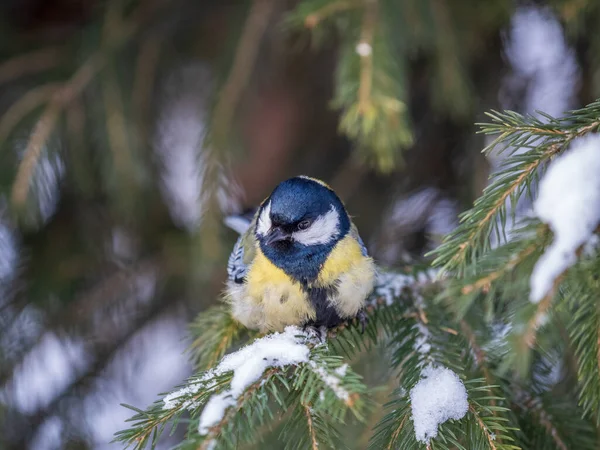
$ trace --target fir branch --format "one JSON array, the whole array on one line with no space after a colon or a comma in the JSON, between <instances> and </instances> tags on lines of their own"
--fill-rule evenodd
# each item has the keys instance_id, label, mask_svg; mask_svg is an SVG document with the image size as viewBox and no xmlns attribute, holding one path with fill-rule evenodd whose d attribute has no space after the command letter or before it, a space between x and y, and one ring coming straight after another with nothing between
<instances>
[{"instance_id":1,"label":"fir branch","mask_svg":"<svg viewBox=\"0 0 600 450\"><path fill-rule=\"evenodd\" d=\"M233 318L227 305L219 305L210 308L200 313L190 327L190 331L194 339L187 352L191 353L192 360L198 370L207 370L215 365L236 342L245 334L245 330L243 326Z\"/></svg>"},{"instance_id":2,"label":"fir branch","mask_svg":"<svg viewBox=\"0 0 600 450\"><path fill-rule=\"evenodd\" d=\"M535 343L537 330L544 322L549 310L550 310L555 294L571 268L567 268L555 278L552 287L544 297L540 301L537 305L534 315L531 317L523 334L522 341L527 347L532 348ZM575 250L576 258L580 258L584 249L584 244ZM595 232L600 232L600 225Z\"/></svg>"},{"instance_id":3,"label":"fir branch","mask_svg":"<svg viewBox=\"0 0 600 450\"><path fill-rule=\"evenodd\" d=\"M486 438L488 443L491 450L497 450L497 448L494 441L496 440L495 436L493 437L486 426L478 413L472 405L470 405L469 408L470 413L474 416L481 431Z\"/></svg>"},{"instance_id":4,"label":"fir branch","mask_svg":"<svg viewBox=\"0 0 600 450\"><path fill-rule=\"evenodd\" d=\"M502 278L512 271L520 264L528 258L534 251L539 250L539 245L537 242L533 242L510 257L510 258L507 262L497 269L491 271L476 280L462 286L461 291L464 296L476 292L489 290L491 284Z\"/></svg>"},{"instance_id":5,"label":"fir branch","mask_svg":"<svg viewBox=\"0 0 600 450\"><path fill-rule=\"evenodd\" d=\"M376 427L369 448L375 450L400 448L409 450L433 448L447 450L454 448L471 448L501 450L518 450L517 446L502 442L514 440L507 434L513 429L503 424L509 420L503 415L508 412L507 408L491 405L490 400L498 400L502 398L489 395L491 386L479 386L481 380L472 380L466 384L473 387L468 387L469 407L467 415L459 421L453 421L442 424L438 430L438 436L425 443L416 441L410 402L405 389L397 390L395 400L385 406L392 411L386 415ZM496 411L496 415L488 416L491 411ZM483 442L478 438L483 436Z\"/></svg>"},{"instance_id":6,"label":"fir branch","mask_svg":"<svg viewBox=\"0 0 600 450\"><path fill-rule=\"evenodd\" d=\"M129 139L127 131L124 109L122 102L122 95L119 91L119 87L116 75L114 64L108 63L105 72L105 76L102 81L102 90L104 105L106 116L106 124L109 147L111 151L116 175L122 182L129 178L130 171L129 169L132 165L130 150Z\"/></svg>"},{"instance_id":7,"label":"fir branch","mask_svg":"<svg viewBox=\"0 0 600 450\"><path fill-rule=\"evenodd\" d=\"M381 171L390 172L401 161L398 151L413 144L406 106L403 100L405 93L401 68L398 63L399 59L393 50L394 46L390 31L396 24L387 23L385 3L378 0L349 0L345 2L304 1L288 16L287 22L297 26L301 24L311 29L313 38L317 37L317 24L327 18L336 24L343 39L337 70L336 92L332 104L341 111L338 130L356 142L358 155ZM340 21L333 20L342 17L348 20Z\"/></svg>"},{"instance_id":8,"label":"fir branch","mask_svg":"<svg viewBox=\"0 0 600 450\"><path fill-rule=\"evenodd\" d=\"M215 391L231 380L231 374L225 374L210 378L194 377L187 381L179 390L172 393L163 400L158 400L150 407L144 411L129 405L121 405L137 412L127 421L134 423L129 429L117 432L114 440L122 442L128 447L133 445L135 450L141 450L147 447L154 448L158 439L165 429L169 421L174 421L174 429L180 416L185 412L187 408L204 404Z\"/></svg>"},{"instance_id":9,"label":"fir branch","mask_svg":"<svg viewBox=\"0 0 600 450\"><path fill-rule=\"evenodd\" d=\"M30 185L37 163L43 152L46 142L49 138L59 118L60 108L54 105L50 105L45 111L35 126L24 152L23 158L18 167L16 176L13 184L11 201L15 207L22 207L25 203L27 199Z\"/></svg>"},{"instance_id":10,"label":"fir branch","mask_svg":"<svg viewBox=\"0 0 600 450\"><path fill-rule=\"evenodd\" d=\"M490 372L487 359L485 353L482 348L477 342L475 335L472 329L464 319L460 321L461 330L465 337L466 337L470 347L475 355L475 360L477 365L481 370L484 376L486 383L491 386L494 381ZM491 405L495 407L495 400L491 400Z\"/></svg>"},{"instance_id":11,"label":"fir branch","mask_svg":"<svg viewBox=\"0 0 600 450\"><path fill-rule=\"evenodd\" d=\"M311 441L311 446L312 450L318 450L318 446L319 447L313 423L311 408L308 404L302 404L306 416L309 433Z\"/></svg>"},{"instance_id":12,"label":"fir branch","mask_svg":"<svg viewBox=\"0 0 600 450\"><path fill-rule=\"evenodd\" d=\"M131 15L130 19L125 21L120 18L117 22L118 27L111 27L108 33L107 23L113 25L113 19L109 20L104 25L105 36L107 41L82 64L68 80L60 84L34 127L24 153L23 159L17 170L16 176L13 184L11 199L15 207L22 207L27 199L30 183L36 166L48 139L54 130L60 116L70 103L76 99L103 68L107 62L106 51L110 52L122 45L138 32L143 21L147 20L148 4L142 3ZM107 16L115 9L111 3L108 8ZM150 11L155 6L152 1Z\"/></svg>"},{"instance_id":13,"label":"fir branch","mask_svg":"<svg viewBox=\"0 0 600 450\"><path fill-rule=\"evenodd\" d=\"M399 448L402 444L402 448L408 450L416 449L420 446L416 440L413 423L410 419L411 414L410 407L410 403L405 399L406 395L404 389L396 391L392 401L385 405L385 408L391 410L388 414L386 414L376 426L373 434L369 443L369 450L379 450L384 449L389 450Z\"/></svg>"},{"instance_id":14,"label":"fir branch","mask_svg":"<svg viewBox=\"0 0 600 450\"><path fill-rule=\"evenodd\" d=\"M41 72L57 67L61 61L62 51L59 47L48 47L37 50L16 56L0 64L0 84L4 84L28 75L32 75Z\"/></svg>"},{"instance_id":15,"label":"fir branch","mask_svg":"<svg viewBox=\"0 0 600 450\"><path fill-rule=\"evenodd\" d=\"M392 450L392 445L397 442L399 436L401 432L404 428L404 426L409 416L405 415L401 421L400 421L395 429L392 434L388 445L385 450Z\"/></svg>"},{"instance_id":16,"label":"fir branch","mask_svg":"<svg viewBox=\"0 0 600 450\"><path fill-rule=\"evenodd\" d=\"M275 7L275 2L271 0L253 0L251 9L241 34L238 46L236 50L232 67L225 83L219 94L219 99L214 111L212 128L215 140L218 146L225 145L226 137L229 132L232 119L236 110L239 100L248 82L258 55L258 51L264 34L268 26L271 15Z\"/></svg>"},{"instance_id":17,"label":"fir branch","mask_svg":"<svg viewBox=\"0 0 600 450\"><path fill-rule=\"evenodd\" d=\"M552 418L544 409L540 400L525 394L523 406L525 408L536 417L539 423L546 432L548 436L550 436L556 447L562 450L568 450L568 448L556 427L554 426Z\"/></svg>"},{"instance_id":18,"label":"fir branch","mask_svg":"<svg viewBox=\"0 0 600 450\"><path fill-rule=\"evenodd\" d=\"M22 162L18 168L12 190L12 203L17 207L22 207L26 201L28 195L30 183L36 166L46 143L54 129L62 111L75 97L79 95L103 65L104 61L100 54L93 54L71 78L60 87L48 105L35 126L25 150Z\"/></svg>"},{"instance_id":19,"label":"fir branch","mask_svg":"<svg viewBox=\"0 0 600 450\"><path fill-rule=\"evenodd\" d=\"M568 322L567 329L574 350L579 388L579 399L585 416L593 419L597 427L600 427L600 304L597 300L596 295L599 285L598 281L594 279L598 269L598 261L587 261L574 269L573 276L570 276L564 291L564 297L566 301Z\"/></svg>"},{"instance_id":20,"label":"fir branch","mask_svg":"<svg viewBox=\"0 0 600 450\"><path fill-rule=\"evenodd\" d=\"M546 162L563 149L557 146L546 150L534 149L522 154L506 159L501 169L495 176L489 186L484 189L483 195L475 201L474 207L461 215L461 224L445 238L443 244L431 253L437 257L432 264L448 271L456 270L460 275L464 275L468 266L472 265L477 258L490 246L489 240L493 233L502 237L506 218L506 201L512 199L514 204L516 198L520 197L534 180L537 175L537 170ZM499 216L502 220L498 221Z\"/></svg>"},{"instance_id":21,"label":"fir branch","mask_svg":"<svg viewBox=\"0 0 600 450\"><path fill-rule=\"evenodd\" d=\"M494 174L491 183L484 191L482 196L475 201L473 208L462 214L460 226L446 237L443 244L430 254L437 256L432 264L448 271L456 270L460 274L464 274L466 270L490 245L490 238L494 233L499 236L503 234L506 218L506 205L509 200L515 205L517 198L529 191L547 162L565 150L573 139L597 130L600 125L598 111L600 103L596 102L582 109L574 111L559 120L545 115L547 123L532 116L524 116L511 111L501 113L494 111L488 114L493 122L488 124L479 124L482 133L499 135L496 139L483 150L488 153L503 145L505 149L510 149L510 154L504 161L500 170ZM515 153L520 149L525 149L520 153Z\"/></svg>"},{"instance_id":22,"label":"fir branch","mask_svg":"<svg viewBox=\"0 0 600 450\"><path fill-rule=\"evenodd\" d=\"M304 14L305 17L303 21L305 28L313 29L325 20L339 13L362 6L362 2L359 0L337 0L332 2L328 3L316 10L307 14Z\"/></svg>"},{"instance_id":23,"label":"fir branch","mask_svg":"<svg viewBox=\"0 0 600 450\"><path fill-rule=\"evenodd\" d=\"M0 142L4 142L9 136L13 129L28 115L52 99L58 90L60 84L56 83L47 83L33 88L24 94L9 107L0 118Z\"/></svg>"},{"instance_id":24,"label":"fir branch","mask_svg":"<svg viewBox=\"0 0 600 450\"><path fill-rule=\"evenodd\" d=\"M237 413L239 413L246 404L269 379L281 369L271 368L266 371L257 381L248 387L240 398L238 398L235 406L228 408L224 416L217 424L210 428L205 437L205 439L198 450L205 450L210 449L214 442L216 442L226 426L228 426Z\"/></svg>"},{"instance_id":25,"label":"fir branch","mask_svg":"<svg viewBox=\"0 0 600 450\"><path fill-rule=\"evenodd\" d=\"M364 46L366 51L359 52L360 60L360 74L358 94L358 112L362 115L368 114L371 104L371 94L373 78L373 59L372 50L374 33L374 29L377 23L378 5L378 0L364 0L365 4L362 23L360 40L357 46Z\"/></svg>"},{"instance_id":26,"label":"fir branch","mask_svg":"<svg viewBox=\"0 0 600 450\"><path fill-rule=\"evenodd\" d=\"M311 405L315 412L314 420L326 420L332 423L324 427L314 426L315 439L319 442L329 442L330 437L323 435L333 424L342 422L348 410L361 419L364 402L361 397L367 391L359 377L349 368L343 365L343 361L340 357L328 354L326 346L315 344L305 335L296 338L294 346L310 346L308 361L281 365L275 357L273 361L259 376L238 395L232 386L236 381L226 363L192 378L179 389L164 397L162 409L158 407L160 401L145 411L140 411L132 419L136 424L130 429L117 433L117 439L140 450L148 445L153 449L157 438L150 436L160 436L168 422L178 423L180 415L189 409L194 417L206 402L206 408L214 402L209 416L203 423L204 409L199 419L202 436L201 448L210 448L213 442L234 447L241 441L252 441L258 426L255 421L261 422L271 414L269 404L265 399L270 396L284 410L293 405L301 411L301 416L305 418L304 405ZM247 348L247 357L260 358L260 347ZM193 420L188 431L191 437L198 436L198 420ZM269 345L270 337L256 341L257 345ZM222 406L223 410L217 422L213 423L214 415ZM289 393L288 401L283 399L280 388ZM291 421L286 428L288 433L296 427ZM246 358L240 360L238 355L238 363L246 364ZM214 405L224 401L223 405ZM251 371L257 370L253 365ZM230 404L229 396L233 397Z\"/></svg>"}]
</instances>

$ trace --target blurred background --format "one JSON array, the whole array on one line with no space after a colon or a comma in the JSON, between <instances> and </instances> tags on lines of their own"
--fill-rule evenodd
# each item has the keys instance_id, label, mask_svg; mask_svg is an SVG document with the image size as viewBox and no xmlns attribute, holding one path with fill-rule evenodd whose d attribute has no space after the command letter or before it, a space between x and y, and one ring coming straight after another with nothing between
<instances>
[{"instance_id":1,"label":"blurred background","mask_svg":"<svg viewBox=\"0 0 600 450\"><path fill-rule=\"evenodd\" d=\"M376 260L383 266L395 267L424 262L425 256L456 223L458 216L486 186L488 175L502 164L502 155L483 156L486 138L475 133L489 109L512 109L526 114L540 110L555 116L596 99L600 91L600 4L595 0L567 0L520 2L505 0L231 0L3 0L0 4L0 449L112 449L112 436L131 414L120 403L145 406L190 374L188 325L200 311L217 302L226 276L225 265L237 234L222 225L222 215L240 212L259 203L278 182L300 173L325 179L342 197ZM181 438L176 434L162 449Z\"/></svg>"}]
</instances>

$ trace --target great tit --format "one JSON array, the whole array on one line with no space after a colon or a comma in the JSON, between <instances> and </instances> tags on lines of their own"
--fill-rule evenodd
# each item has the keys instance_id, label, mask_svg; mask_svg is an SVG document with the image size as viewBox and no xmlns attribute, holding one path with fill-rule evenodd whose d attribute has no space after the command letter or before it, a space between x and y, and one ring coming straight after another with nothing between
<instances>
[{"instance_id":1,"label":"great tit","mask_svg":"<svg viewBox=\"0 0 600 450\"><path fill-rule=\"evenodd\" d=\"M248 328L263 332L280 331L290 325L319 328L330 328L357 317L363 322L365 301L373 289L376 270L375 265L340 199L330 187L322 181L305 176L299 176L280 183L252 216L240 216L227 218L226 223L241 234L234 247L228 262L228 277L225 298L231 307L233 317Z\"/></svg>"}]
</instances>

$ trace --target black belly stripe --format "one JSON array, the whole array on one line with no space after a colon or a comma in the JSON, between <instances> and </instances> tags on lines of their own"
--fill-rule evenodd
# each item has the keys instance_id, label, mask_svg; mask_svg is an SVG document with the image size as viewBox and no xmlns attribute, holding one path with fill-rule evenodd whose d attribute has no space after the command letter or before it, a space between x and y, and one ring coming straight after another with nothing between
<instances>
[{"instance_id":1,"label":"black belly stripe","mask_svg":"<svg viewBox=\"0 0 600 450\"><path fill-rule=\"evenodd\" d=\"M334 327L343 322L343 320L328 300L329 298L337 293L337 287L335 285L328 287L303 287L308 297L316 312L316 320L310 320L306 325L318 327L323 326L330 328Z\"/></svg>"}]
</instances>

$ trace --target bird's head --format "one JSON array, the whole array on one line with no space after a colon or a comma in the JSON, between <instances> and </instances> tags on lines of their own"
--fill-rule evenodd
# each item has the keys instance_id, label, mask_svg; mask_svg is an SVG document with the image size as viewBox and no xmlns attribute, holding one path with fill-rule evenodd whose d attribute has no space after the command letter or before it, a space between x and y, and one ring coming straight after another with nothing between
<instances>
[{"instance_id":1,"label":"bird's head","mask_svg":"<svg viewBox=\"0 0 600 450\"><path fill-rule=\"evenodd\" d=\"M280 183L259 209L256 227L256 237L264 254L276 265L292 276L308 279L313 278L335 244L348 233L350 226L350 219L340 199L327 185L320 181L307 177L299 176Z\"/></svg>"}]
</instances>

